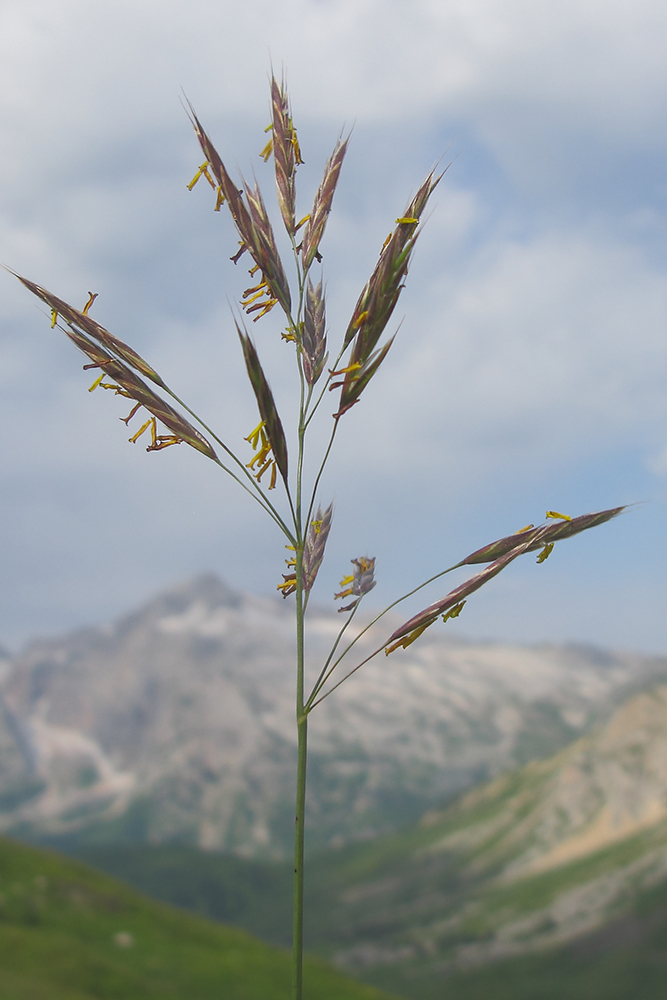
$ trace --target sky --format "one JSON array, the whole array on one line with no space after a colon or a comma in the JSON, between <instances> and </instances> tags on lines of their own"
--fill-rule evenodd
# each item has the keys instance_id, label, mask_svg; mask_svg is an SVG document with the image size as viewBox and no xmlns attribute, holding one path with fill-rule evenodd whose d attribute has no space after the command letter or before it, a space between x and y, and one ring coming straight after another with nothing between
<instances>
[{"instance_id":1,"label":"sky","mask_svg":"<svg viewBox=\"0 0 667 1000\"><path fill-rule=\"evenodd\" d=\"M297 174L299 215L308 213L323 167L341 130L352 135L322 249L330 346L335 350L388 232L433 164L450 165L435 193L388 336L401 328L380 373L344 420L317 499L335 502L334 525L315 593L326 606L356 555L376 556L378 586L367 600L380 607L487 542L542 520L547 508L574 515L623 504L633 505L618 520L559 545L542 566L526 555L471 599L450 634L516 642L572 642L667 654L667 121L667 6L652 0L409 0L187 0L58 0L0 0L0 261L80 308L97 291L91 316L138 350L241 456L252 457L245 437L259 419L244 371L231 311L248 281L246 265L229 262L238 241L228 214L215 212L207 185L186 188L202 159L182 102L189 98L233 176L257 177L279 231L272 166L260 158L269 117L269 73L285 74L304 161ZM30 639L108 620L186 578L211 569L234 587L273 594L284 567L284 540L264 514L212 463L185 445L150 454L127 441L124 400L89 388L81 357L15 277L2 272L0 302L0 643L14 650ZM293 348L282 342L277 310L250 327L286 425L292 426L297 394ZM310 475L334 410L325 405L311 440ZM404 608L410 615L450 589L442 580Z\"/></svg>"}]
</instances>

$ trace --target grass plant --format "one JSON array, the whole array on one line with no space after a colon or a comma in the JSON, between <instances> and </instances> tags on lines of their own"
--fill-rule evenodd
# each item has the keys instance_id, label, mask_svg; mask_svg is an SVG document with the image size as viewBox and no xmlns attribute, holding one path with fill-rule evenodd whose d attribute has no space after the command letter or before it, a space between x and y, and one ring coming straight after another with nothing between
<instances>
[{"instance_id":1,"label":"grass plant","mask_svg":"<svg viewBox=\"0 0 667 1000\"><path fill-rule=\"evenodd\" d=\"M278 591L295 600L296 658L295 722L298 740L296 795L293 930L293 998L302 999L304 864L304 833L308 722L315 708L373 657L406 648L438 621L458 617L468 598L524 553L538 552L538 562L545 562L556 542L615 518L623 507L572 517L548 510L544 524L526 526L452 563L393 602L361 629L350 627L364 598L375 586L375 558L364 555L352 558L352 572L344 576L336 596L343 620L327 657L312 667L313 685L306 686L305 635L309 597L324 557L333 519L333 503L322 507L318 491L341 421L361 419L363 408L357 408L386 359L396 334L384 339L405 282L426 208L443 175L431 170L403 212L396 219L341 336L329 347L320 248L350 137L338 137L310 211L300 219L296 199L296 174L303 161L285 84L272 77L270 137L261 154L265 161L273 160L280 217L291 246L295 281L290 284L258 183L235 183L191 105L187 107L203 159L189 186L210 184L214 211L228 210L240 241L232 261L249 260L250 281L232 318L258 411L258 422L244 440L254 449L249 462L241 452L242 445L225 439L170 387L149 363L90 316L95 295L79 310L25 277L16 277L50 309L52 321L87 357L84 367L97 373L91 389L103 388L129 400L131 409L124 421L139 423L129 440L134 443L147 434L149 453L185 443L234 479L282 533L291 555ZM258 350L248 330L275 309L282 313L285 347L293 352L298 413L297 424L286 432ZM485 567L387 635L383 619L387 612L449 572L468 565ZM304 469L312 420L317 416L330 420L328 443L316 462L313 482L305 482ZM356 642L371 629L379 636L374 652L355 663ZM324 413L334 391L335 413L328 419Z\"/></svg>"}]
</instances>

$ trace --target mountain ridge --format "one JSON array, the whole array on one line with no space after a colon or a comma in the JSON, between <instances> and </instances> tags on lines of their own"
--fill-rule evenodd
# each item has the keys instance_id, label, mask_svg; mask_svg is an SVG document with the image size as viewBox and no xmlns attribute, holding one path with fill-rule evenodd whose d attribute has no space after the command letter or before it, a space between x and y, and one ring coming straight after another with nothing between
<instances>
[{"instance_id":1,"label":"mountain ridge","mask_svg":"<svg viewBox=\"0 0 667 1000\"><path fill-rule=\"evenodd\" d=\"M292 609L278 598L255 597L234 590L210 573L164 592L113 623L34 642L13 659L0 686L0 829L25 837L84 837L155 842L189 842L252 856L278 857L290 851L295 746L293 696L294 647ZM629 693L667 674L667 660L577 646L513 647L507 644L475 643L433 632L408 650L371 662L313 713L309 767L309 849L385 834L473 784L535 757L546 757L609 715ZM336 614L313 607L308 650L313 661L324 654L341 623ZM372 649L365 636L357 643L360 657Z\"/></svg>"}]
</instances>

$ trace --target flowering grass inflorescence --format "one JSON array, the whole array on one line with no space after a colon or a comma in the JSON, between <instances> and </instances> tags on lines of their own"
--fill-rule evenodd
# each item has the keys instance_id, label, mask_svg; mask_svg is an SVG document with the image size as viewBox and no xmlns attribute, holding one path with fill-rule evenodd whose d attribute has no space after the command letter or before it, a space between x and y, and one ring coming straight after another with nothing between
<instances>
[{"instance_id":1,"label":"flowering grass inflorescence","mask_svg":"<svg viewBox=\"0 0 667 1000\"><path fill-rule=\"evenodd\" d=\"M396 222L380 251L377 264L361 292L330 368L326 326L326 294L321 273L313 280L311 269L322 262L320 250L349 139L338 137L309 213L297 222L296 173L303 161L285 85L272 77L270 137L260 155L273 163L280 216L291 245L297 281L291 289L258 183L236 185L190 104L189 113L204 159L187 187L192 191L202 178L213 188L215 212L227 206L240 241L231 259L236 264L248 253L251 283L240 296L240 313L233 319L260 421L245 439L254 453L247 461L185 404L142 357L89 316L94 294L80 311L28 279L15 276L50 309L52 321L87 357L86 367L100 372L91 388L109 389L134 403L128 416L120 418L126 426L142 408L148 416L129 440L133 443L150 430L149 452L184 442L211 460L244 488L283 532L290 555L278 589L284 598L296 596L296 722L298 738L295 851L294 936L294 997L302 997L304 825L308 717L315 707L374 656L408 647L440 619L447 621L459 616L467 599L521 555L537 551L540 564L546 560L557 542L616 517L623 507L572 518L549 510L543 526L528 526L481 548L417 586L384 609L347 641L348 629L364 597L376 586L374 556L353 557L353 572L343 578L336 599L353 598L339 609L346 617L309 693L306 689L304 641L308 601L323 559L332 524L333 504L315 509L317 494L341 419L358 403L388 355L395 335L380 343L404 286L426 207L443 175L431 171ZM293 435L287 435L257 349L243 322L242 312L255 324L278 306L287 324L281 338L294 349L299 413ZM487 567L417 614L384 638L370 655L350 669L341 666L354 655L356 643L393 608L451 570L486 562ZM341 390L331 422L330 438L313 482L306 488L303 471L309 424L332 390Z\"/></svg>"}]
</instances>

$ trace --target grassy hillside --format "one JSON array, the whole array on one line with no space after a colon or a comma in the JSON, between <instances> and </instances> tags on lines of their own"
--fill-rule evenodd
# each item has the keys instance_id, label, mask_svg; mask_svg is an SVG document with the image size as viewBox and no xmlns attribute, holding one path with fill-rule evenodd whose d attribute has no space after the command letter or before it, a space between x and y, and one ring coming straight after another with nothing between
<instances>
[{"instance_id":1,"label":"grassy hillside","mask_svg":"<svg viewBox=\"0 0 667 1000\"><path fill-rule=\"evenodd\" d=\"M0 1000L214 1000L287 1000L290 996L290 961L285 952L269 947L240 930L224 927L150 900L108 876L56 854L0 839ZM307 1000L381 1000L385 995L368 986L357 984L315 960L309 960L304 974Z\"/></svg>"},{"instance_id":2,"label":"grassy hillside","mask_svg":"<svg viewBox=\"0 0 667 1000\"><path fill-rule=\"evenodd\" d=\"M306 881L306 947L356 977L416 1000L511 1000L531 997L634 1000L638 983L642 1000L664 997L667 964L667 688L662 687L629 700L604 727L545 761L538 761L483 786L399 833L310 858ZM91 860L176 903L246 927L274 943L285 943L290 881L288 868L174 848L140 848L89 856Z\"/></svg>"},{"instance_id":3,"label":"grassy hillside","mask_svg":"<svg viewBox=\"0 0 667 1000\"><path fill-rule=\"evenodd\" d=\"M664 1000L667 977L667 882L663 881L651 889L639 891L625 899L621 914L593 932L583 933L572 942L527 955L456 968L437 956L432 962L424 952L405 962L380 964L356 971L389 991L418 1000L614 1000ZM143 848L123 848L98 860L164 897L247 926L277 942L289 936L282 917L289 911L289 871L284 867L207 854L187 848ZM356 936L389 947L392 921L395 935L409 911L420 899L427 909L435 894L456 891L455 872L431 872L430 894L425 891L427 871L421 889L412 895L403 884L403 901L395 862L398 837L383 844L368 845L316 859L311 868L308 917L311 945L328 954L333 947L349 946ZM497 912L514 915L535 912L567 891L616 874L651 847L647 838L633 840L561 869L488 892L489 922ZM450 946L473 946L489 938L488 929L471 914L467 924L450 935ZM393 905L378 907L363 889L385 885L385 893L393 889Z\"/></svg>"}]
</instances>

